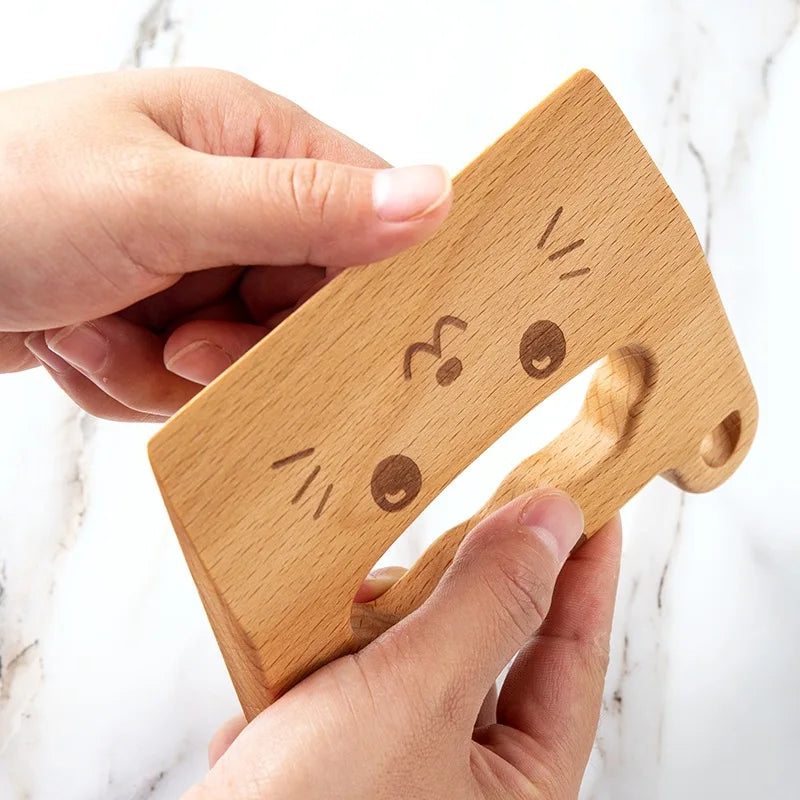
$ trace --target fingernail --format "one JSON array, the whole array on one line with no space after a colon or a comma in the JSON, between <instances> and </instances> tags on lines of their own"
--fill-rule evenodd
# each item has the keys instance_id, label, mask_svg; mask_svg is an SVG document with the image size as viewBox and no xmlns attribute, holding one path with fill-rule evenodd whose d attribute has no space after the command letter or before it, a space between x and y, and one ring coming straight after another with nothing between
<instances>
[{"instance_id":1,"label":"fingernail","mask_svg":"<svg viewBox=\"0 0 800 800\"><path fill-rule=\"evenodd\" d=\"M448 174L442 167L429 165L379 170L375 175L373 181L373 204L379 219L390 222L407 222L424 217L444 202L451 192L451 182Z\"/></svg>"},{"instance_id":2,"label":"fingernail","mask_svg":"<svg viewBox=\"0 0 800 800\"><path fill-rule=\"evenodd\" d=\"M209 384L233 363L233 358L224 350L217 345L207 340L198 340L186 346L173 355L166 363L167 369L175 374L202 385Z\"/></svg>"},{"instance_id":3,"label":"fingernail","mask_svg":"<svg viewBox=\"0 0 800 800\"><path fill-rule=\"evenodd\" d=\"M58 374L63 374L69 371L70 365L63 359L48 348L43 332L35 332L26 337L24 342L27 348L42 364L47 366L54 372Z\"/></svg>"},{"instance_id":4,"label":"fingernail","mask_svg":"<svg viewBox=\"0 0 800 800\"><path fill-rule=\"evenodd\" d=\"M108 357L109 345L108 340L93 323L82 323L64 329L53 336L48 343L49 348L60 355L68 362L84 373L93 374L99 372L103 367Z\"/></svg>"},{"instance_id":5,"label":"fingernail","mask_svg":"<svg viewBox=\"0 0 800 800\"><path fill-rule=\"evenodd\" d=\"M580 536L575 544L570 551L570 555L573 554L589 540L584 531Z\"/></svg>"},{"instance_id":6,"label":"fingernail","mask_svg":"<svg viewBox=\"0 0 800 800\"><path fill-rule=\"evenodd\" d=\"M370 573L363 582L370 587L374 596L378 596L386 591L400 579L406 571L405 568L397 566L378 568Z\"/></svg>"},{"instance_id":7,"label":"fingernail","mask_svg":"<svg viewBox=\"0 0 800 800\"><path fill-rule=\"evenodd\" d=\"M533 496L525 505L520 513L519 522L527 528L534 530L556 555L560 563L566 559L584 531L584 517L580 508L568 495L558 491L552 491L542 495Z\"/></svg>"},{"instance_id":8,"label":"fingernail","mask_svg":"<svg viewBox=\"0 0 800 800\"><path fill-rule=\"evenodd\" d=\"M379 568L369 573L362 583L355 597L355 602L368 602L375 599L383 594L397 582L400 578L406 572L405 568L397 566Z\"/></svg>"}]
</instances>

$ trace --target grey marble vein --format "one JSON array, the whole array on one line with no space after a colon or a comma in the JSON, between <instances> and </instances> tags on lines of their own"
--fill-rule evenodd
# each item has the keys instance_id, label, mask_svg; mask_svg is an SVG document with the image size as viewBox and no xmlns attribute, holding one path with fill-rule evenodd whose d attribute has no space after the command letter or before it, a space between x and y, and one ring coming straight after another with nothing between
<instances>
[{"instance_id":1,"label":"grey marble vein","mask_svg":"<svg viewBox=\"0 0 800 800\"><path fill-rule=\"evenodd\" d=\"M97 429L97 420L76 407L66 420L64 428L67 438L67 467L65 471L65 519L69 522L64 526L63 533L58 542L58 546L61 551L67 551L78 537L83 523L89 500L86 487L88 467L88 454Z\"/></svg>"},{"instance_id":2,"label":"grey marble vein","mask_svg":"<svg viewBox=\"0 0 800 800\"><path fill-rule=\"evenodd\" d=\"M790 8L790 17L784 31L775 47L765 57L761 67L761 80L765 96L768 100L770 91L769 86L770 76L774 63L780 56L789 42L800 27L800 0L788 0L788 5Z\"/></svg>"},{"instance_id":3,"label":"grey marble vein","mask_svg":"<svg viewBox=\"0 0 800 800\"><path fill-rule=\"evenodd\" d=\"M174 0L155 0L140 20L134 42L130 52L123 62L122 67L142 67L148 53L165 42L170 53L168 63L173 66L178 60L183 37L182 25L174 13Z\"/></svg>"},{"instance_id":4,"label":"grey marble vein","mask_svg":"<svg viewBox=\"0 0 800 800\"><path fill-rule=\"evenodd\" d=\"M701 173L705 195L705 227L703 239L703 247L706 258L709 258L711 250L711 237L713 217L713 205L711 179L709 169L705 159L696 145L690 139L687 143L688 150L697 163Z\"/></svg>"},{"instance_id":5,"label":"grey marble vein","mask_svg":"<svg viewBox=\"0 0 800 800\"><path fill-rule=\"evenodd\" d=\"M41 544L39 558L42 568L40 573L30 579L6 573L5 562L0 573L0 584L15 581L16 591L27 590L49 598L53 596L58 580L58 566L80 535L89 498L86 489L86 478L89 468L90 451L97 425L95 420L76 407L71 407L58 424L59 439L55 449L55 461L63 470L59 507L54 516L49 535ZM39 615L14 616L14 606L8 607L3 601L6 593L4 588L0 597L0 661L4 665L0 677L0 750L13 734L21 719L28 715L34 706L46 674L45 641L31 631L44 630L46 621L52 617L53 609L48 603L39 607Z\"/></svg>"},{"instance_id":6,"label":"grey marble vein","mask_svg":"<svg viewBox=\"0 0 800 800\"><path fill-rule=\"evenodd\" d=\"M669 551L665 560L658 584L656 599L656 603L659 613L663 610L664 601L663 598L666 581L674 554L679 544L682 534L686 503L686 493L681 491L674 531Z\"/></svg>"},{"instance_id":7,"label":"grey marble vein","mask_svg":"<svg viewBox=\"0 0 800 800\"><path fill-rule=\"evenodd\" d=\"M40 641L36 639L17 652L4 666L0 661L0 701L5 702L9 700L14 682L14 680L18 673L24 670L28 664L32 664Z\"/></svg>"},{"instance_id":8,"label":"grey marble vein","mask_svg":"<svg viewBox=\"0 0 800 800\"><path fill-rule=\"evenodd\" d=\"M155 774L150 776L143 781L144 785L130 800L145 800L153 795L168 773L164 768Z\"/></svg>"}]
</instances>

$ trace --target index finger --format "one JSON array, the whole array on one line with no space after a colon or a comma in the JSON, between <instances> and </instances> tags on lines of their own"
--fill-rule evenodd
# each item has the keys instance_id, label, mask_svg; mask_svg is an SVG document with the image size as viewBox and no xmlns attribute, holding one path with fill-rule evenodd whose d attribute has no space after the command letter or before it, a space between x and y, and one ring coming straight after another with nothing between
<instances>
[{"instance_id":1,"label":"index finger","mask_svg":"<svg viewBox=\"0 0 800 800\"><path fill-rule=\"evenodd\" d=\"M191 149L213 155L278 158L312 158L376 169L390 166L386 161L348 137L317 119L293 102L235 73L216 69L190 67L135 71L129 79L135 81L140 100L150 117L173 138Z\"/></svg>"}]
</instances>

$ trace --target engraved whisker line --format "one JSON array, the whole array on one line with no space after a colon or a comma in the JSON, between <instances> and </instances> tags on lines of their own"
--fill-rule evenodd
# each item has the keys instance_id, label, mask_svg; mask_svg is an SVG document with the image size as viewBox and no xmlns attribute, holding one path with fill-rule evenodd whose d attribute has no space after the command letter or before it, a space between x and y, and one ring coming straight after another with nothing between
<instances>
[{"instance_id":1,"label":"engraved whisker line","mask_svg":"<svg viewBox=\"0 0 800 800\"><path fill-rule=\"evenodd\" d=\"M557 209L538 243L537 248L542 249L545 245L550 235L554 229L563 211L563 205Z\"/></svg>"},{"instance_id":2,"label":"engraved whisker line","mask_svg":"<svg viewBox=\"0 0 800 800\"><path fill-rule=\"evenodd\" d=\"M306 477L300 488L296 491L290 502L295 505L302 499L304 495L321 471L321 465L315 465ZM311 456L315 452L315 448L311 447L294 453L270 464L273 469L277 469ZM313 515L313 519L317 520L322 514L330 497L333 488L333 484L328 484L319 502Z\"/></svg>"},{"instance_id":3,"label":"engraved whisker line","mask_svg":"<svg viewBox=\"0 0 800 800\"><path fill-rule=\"evenodd\" d=\"M291 501L294 505L301 497L316 477L320 471L321 467L317 465L308 476L305 481L295 494Z\"/></svg>"},{"instance_id":4,"label":"engraved whisker line","mask_svg":"<svg viewBox=\"0 0 800 800\"><path fill-rule=\"evenodd\" d=\"M548 260L554 261L566 255L584 244L585 239L578 239L569 245L555 252L548 256Z\"/></svg>"},{"instance_id":5,"label":"engraved whisker line","mask_svg":"<svg viewBox=\"0 0 800 800\"><path fill-rule=\"evenodd\" d=\"M286 457L273 462L271 466L272 469L277 469L307 457L311 455L315 452L314 448L309 448L290 455Z\"/></svg>"},{"instance_id":6,"label":"engraved whisker line","mask_svg":"<svg viewBox=\"0 0 800 800\"><path fill-rule=\"evenodd\" d=\"M563 273L559 276L559 280L563 280L587 274L591 271L590 268L583 268Z\"/></svg>"},{"instance_id":7,"label":"engraved whisker line","mask_svg":"<svg viewBox=\"0 0 800 800\"><path fill-rule=\"evenodd\" d=\"M321 515L332 491L334 485L329 484L326 489L315 512L314 511L313 519L318 519Z\"/></svg>"}]
</instances>

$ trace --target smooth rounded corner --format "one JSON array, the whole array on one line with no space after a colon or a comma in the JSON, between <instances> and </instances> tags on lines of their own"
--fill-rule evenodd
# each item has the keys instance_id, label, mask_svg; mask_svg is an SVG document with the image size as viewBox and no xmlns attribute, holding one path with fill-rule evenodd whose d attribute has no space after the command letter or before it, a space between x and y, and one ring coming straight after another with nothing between
<instances>
[{"instance_id":1,"label":"smooth rounded corner","mask_svg":"<svg viewBox=\"0 0 800 800\"><path fill-rule=\"evenodd\" d=\"M541 107L554 100L576 101L577 97L586 96L592 101L589 105L590 109L594 101L603 96L617 106L611 94L603 82L591 69L584 67L576 71L551 93L537 108Z\"/></svg>"},{"instance_id":2,"label":"smooth rounded corner","mask_svg":"<svg viewBox=\"0 0 800 800\"><path fill-rule=\"evenodd\" d=\"M582 67L574 74L573 78L588 82L586 83L595 82L605 89L606 88L603 82L595 72L590 68L586 67Z\"/></svg>"},{"instance_id":3,"label":"smooth rounded corner","mask_svg":"<svg viewBox=\"0 0 800 800\"><path fill-rule=\"evenodd\" d=\"M573 75L573 80L581 86L585 90L602 93L607 99L611 101L618 111L624 116L629 125L630 124L611 90L602 78L592 69L588 67L582 67Z\"/></svg>"},{"instance_id":4,"label":"smooth rounded corner","mask_svg":"<svg viewBox=\"0 0 800 800\"><path fill-rule=\"evenodd\" d=\"M732 409L708 429L696 443L694 456L679 466L665 471L662 476L683 490L695 493L701 493L717 488L731 476L741 464L749 451L755 436L758 418L757 406L753 395L746 404Z\"/></svg>"}]
</instances>

